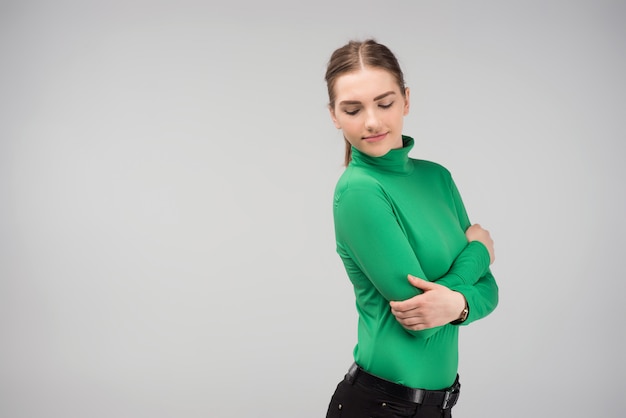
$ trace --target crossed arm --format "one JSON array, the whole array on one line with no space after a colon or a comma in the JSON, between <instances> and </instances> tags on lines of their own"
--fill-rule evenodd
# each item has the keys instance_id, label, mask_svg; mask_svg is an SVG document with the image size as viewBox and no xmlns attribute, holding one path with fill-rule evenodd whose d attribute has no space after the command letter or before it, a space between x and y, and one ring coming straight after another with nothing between
<instances>
[{"instance_id":1,"label":"crossed arm","mask_svg":"<svg viewBox=\"0 0 626 418\"><path fill-rule=\"evenodd\" d=\"M366 275L383 297L389 301L391 311L402 326L414 335L420 335L426 338L434 332L437 327L456 320L467 302L471 313L464 324L468 324L489 314L497 304L497 286L488 267L494 259L494 248L489 232L478 225L471 226L461 199L451 178L450 186L460 226L466 230L467 245L455 260L448 273L430 282L416 277L407 277L407 272L419 277L426 277L421 266L403 231L398 227L395 215L382 195L373 194L368 190L352 190L342 197L342 202L336 209L336 233L342 244L337 247L340 252L354 263L354 267Z\"/></svg>"},{"instance_id":2,"label":"crossed arm","mask_svg":"<svg viewBox=\"0 0 626 418\"><path fill-rule=\"evenodd\" d=\"M418 295L403 301L390 301L391 311L401 325L408 330L417 331L442 326L458 319L467 302L466 298L461 290L453 290L437 282L430 282L408 274L409 283L424 292ZM468 242L478 241L484 245L490 254L490 265L495 259L494 243L488 231L476 223L468 228L466 235ZM465 287L464 292L473 293L475 297L477 292L472 292L473 284ZM462 289L462 286L452 286L457 289Z\"/></svg>"}]
</instances>

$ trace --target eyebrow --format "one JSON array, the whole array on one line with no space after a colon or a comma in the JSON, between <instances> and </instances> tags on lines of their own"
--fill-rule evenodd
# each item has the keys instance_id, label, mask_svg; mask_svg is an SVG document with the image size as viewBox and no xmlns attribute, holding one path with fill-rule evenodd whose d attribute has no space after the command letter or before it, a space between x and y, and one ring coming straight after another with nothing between
<instances>
[{"instance_id":1,"label":"eyebrow","mask_svg":"<svg viewBox=\"0 0 626 418\"><path fill-rule=\"evenodd\" d=\"M377 96L373 99L373 101L377 101L382 99L390 95L395 94L397 93L393 91L389 91ZM361 104L361 102L359 101L350 100L340 101L340 105L354 105Z\"/></svg>"}]
</instances>

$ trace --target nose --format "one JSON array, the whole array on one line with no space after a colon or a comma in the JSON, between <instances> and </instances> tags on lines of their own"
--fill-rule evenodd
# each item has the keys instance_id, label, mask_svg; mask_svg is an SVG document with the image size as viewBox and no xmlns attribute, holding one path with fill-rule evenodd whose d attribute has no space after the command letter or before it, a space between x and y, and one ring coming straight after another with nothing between
<instances>
[{"instance_id":1,"label":"nose","mask_svg":"<svg viewBox=\"0 0 626 418\"><path fill-rule=\"evenodd\" d=\"M368 132L377 132L380 128L380 120L378 117L377 112L373 109L371 109L367 111L367 116L365 122L365 126Z\"/></svg>"}]
</instances>

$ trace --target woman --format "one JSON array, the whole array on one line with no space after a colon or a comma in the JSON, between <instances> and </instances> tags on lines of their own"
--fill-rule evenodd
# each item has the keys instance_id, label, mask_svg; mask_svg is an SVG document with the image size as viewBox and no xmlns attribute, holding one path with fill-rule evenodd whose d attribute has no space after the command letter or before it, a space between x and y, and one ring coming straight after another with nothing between
<instances>
[{"instance_id":1,"label":"woman","mask_svg":"<svg viewBox=\"0 0 626 418\"><path fill-rule=\"evenodd\" d=\"M354 351L355 363L337 387L329 405L327 417L451 417L451 409L459 396L458 367L458 325L468 324L489 314L497 305L498 289L489 267L494 258L493 243L488 232L478 225L471 226L460 196L449 172L438 164L407 157L414 143L412 138L402 135L403 119L409 112L409 89L405 87L403 75L396 58L388 48L372 40L351 42L332 53L326 73L331 118L338 129L342 130L346 143L346 169L335 187L334 214L337 250L354 287L358 315L358 341Z\"/></svg>"}]
</instances>

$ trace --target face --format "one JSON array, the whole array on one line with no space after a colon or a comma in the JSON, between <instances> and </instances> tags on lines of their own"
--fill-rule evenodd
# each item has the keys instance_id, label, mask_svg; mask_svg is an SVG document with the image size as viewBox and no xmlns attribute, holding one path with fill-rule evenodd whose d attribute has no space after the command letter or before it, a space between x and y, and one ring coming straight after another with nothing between
<instances>
[{"instance_id":1,"label":"face","mask_svg":"<svg viewBox=\"0 0 626 418\"><path fill-rule=\"evenodd\" d=\"M409 91L407 87L404 97L393 75L384 69L367 68L345 74L337 78L334 88L334 92L336 96L335 105L330 111L332 119L336 127L342 130L345 137L350 144L360 151L370 156L377 157L387 154L390 150L402 147L402 133L404 116L408 114L409 108Z\"/></svg>"}]
</instances>

